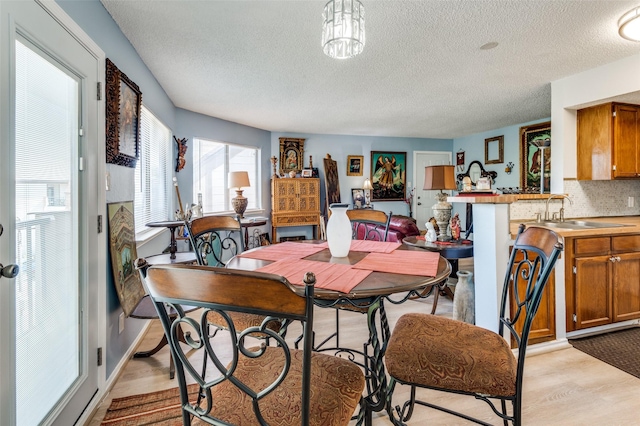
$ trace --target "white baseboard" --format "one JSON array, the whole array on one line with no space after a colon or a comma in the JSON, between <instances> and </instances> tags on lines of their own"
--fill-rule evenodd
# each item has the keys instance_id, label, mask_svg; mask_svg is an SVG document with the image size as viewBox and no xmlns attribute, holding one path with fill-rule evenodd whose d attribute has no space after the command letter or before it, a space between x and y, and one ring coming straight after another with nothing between
<instances>
[{"instance_id":1,"label":"white baseboard","mask_svg":"<svg viewBox=\"0 0 640 426\"><path fill-rule=\"evenodd\" d=\"M103 388L99 390L84 411L83 415L78 420L76 424L79 425L88 425L102 404L108 397L111 390L124 370L124 369L131 358L146 335L151 325L151 320L147 320L147 322L143 327L135 340L121 359L110 376L105 382Z\"/></svg>"}]
</instances>

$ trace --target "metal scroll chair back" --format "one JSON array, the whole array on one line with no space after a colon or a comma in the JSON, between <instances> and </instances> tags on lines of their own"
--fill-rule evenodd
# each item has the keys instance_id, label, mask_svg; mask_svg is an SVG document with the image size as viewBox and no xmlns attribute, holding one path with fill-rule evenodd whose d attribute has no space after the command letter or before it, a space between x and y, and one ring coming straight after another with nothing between
<instances>
[{"instance_id":1,"label":"metal scroll chair back","mask_svg":"<svg viewBox=\"0 0 640 426\"><path fill-rule=\"evenodd\" d=\"M360 400L365 377L357 365L345 359L312 352L314 274L306 273L303 286L293 286L283 276L195 265L161 265L148 268L145 280L146 287L157 309L175 361L180 393L183 425L190 425L193 418L198 418L209 424L347 424ZM303 350L292 349L286 340L266 325L274 318L286 318L290 321L300 321L303 326ZM207 316L212 311L225 318L227 328L232 331L211 342L206 333ZM255 314L264 318L263 323L243 329L235 324L230 312ZM201 357L208 358L214 368L204 377L192 363ZM258 334L267 336L278 343L273 346L265 346L253 338ZM182 305L190 305L202 308L197 314L185 315ZM178 316L173 322L166 313L165 304L178 311ZM180 335L185 337L187 344L180 345ZM187 381L196 383L188 386Z\"/></svg>"},{"instance_id":2,"label":"metal scroll chair back","mask_svg":"<svg viewBox=\"0 0 640 426\"><path fill-rule=\"evenodd\" d=\"M186 223L191 244L195 251L198 264L218 267L224 266L229 259L245 250L244 241L242 237L242 230L239 217L223 216L207 216L198 218Z\"/></svg>"},{"instance_id":3,"label":"metal scroll chair back","mask_svg":"<svg viewBox=\"0 0 640 426\"><path fill-rule=\"evenodd\" d=\"M347 215L352 224L352 239L382 241L386 241L389 229L389 226L392 213L388 214L382 211L370 209L355 209L347 211Z\"/></svg>"},{"instance_id":4,"label":"metal scroll chair back","mask_svg":"<svg viewBox=\"0 0 640 426\"><path fill-rule=\"evenodd\" d=\"M426 406L481 424L487 423L447 407L438 406L416 398L416 388L425 388L473 396L487 403L493 412L501 418L504 424L521 425L523 370L531 325L539 308L545 287L563 246L557 233L544 228L520 226L511 254L503 285L499 315L498 333L470 324L428 314L405 314L397 322L387 347L385 362L391 378L388 402L390 407L394 388L397 383L411 385L411 398L401 407L389 408L394 424L401 424L410 419L415 404ZM517 356L513 354L508 338L518 349ZM511 408L507 410L507 402L511 403Z\"/></svg>"}]
</instances>

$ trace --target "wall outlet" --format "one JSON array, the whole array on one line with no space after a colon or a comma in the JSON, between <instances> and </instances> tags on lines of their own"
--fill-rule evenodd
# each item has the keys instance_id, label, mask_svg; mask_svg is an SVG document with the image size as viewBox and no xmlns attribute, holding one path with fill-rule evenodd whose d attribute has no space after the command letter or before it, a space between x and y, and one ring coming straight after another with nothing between
<instances>
[{"instance_id":1,"label":"wall outlet","mask_svg":"<svg viewBox=\"0 0 640 426\"><path fill-rule=\"evenodd\" d=\"M119 316L118 325L119 323L119 334L120 334L124 331L125 325L125 316L123 311Z\"/></svg>"},{"instance_id":2,"label":"wall outlet","mask_svg":"<svg viewBox=\"0 0 640 426\"><path fill-rule=\"evenodd\" d=\"M635 197L631 196L629 196L628 199L628 207L634 207L635 203Z\"/></svg>"}]
</instances>

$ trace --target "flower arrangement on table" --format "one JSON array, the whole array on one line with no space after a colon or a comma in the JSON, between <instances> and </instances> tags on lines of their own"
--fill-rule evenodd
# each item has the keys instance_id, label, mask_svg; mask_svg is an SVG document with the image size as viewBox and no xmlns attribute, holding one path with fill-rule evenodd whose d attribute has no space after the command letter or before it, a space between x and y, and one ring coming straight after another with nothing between
<instances>
[{"instance_id":1,"label":"flower arrangement on table","mask_svg":"<svg viewBox=\"0 0 640 426\"><path fill-rule=\"evenodd\" d=\"M414 187L410 189L410 190L407 194L406 198L404 198L404 202L408 205L409 213L409 217L412 217L412 203L414 196L415 191L415 187Z\"/></svg>"}]
</instances>

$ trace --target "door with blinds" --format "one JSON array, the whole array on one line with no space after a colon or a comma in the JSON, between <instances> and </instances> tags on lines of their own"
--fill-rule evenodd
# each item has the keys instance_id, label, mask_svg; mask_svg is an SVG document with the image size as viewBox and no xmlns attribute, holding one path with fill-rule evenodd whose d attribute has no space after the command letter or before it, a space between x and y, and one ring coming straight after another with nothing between
<instances>
[{"instance_id":1,"label":"door with blinds","mask_svg":"<svg viewBox=\"0 0 640 426\"><path fill-rule=\"evenodd\" d=\"M97 347L99 334L97 325L100 273L100 262L104 263L104 240L100 240L97 220L99 213L98 168L99 122L97 89L101 61L52 15L64 15L56 4L43 5L33 1L4 2L0 1L1 36L1 128L0 221L5 231L0 236L0 262L16 264L21 271L13 278L0 280L0 317L1 321L0 370L3 394L0 404L0 425L74 424L98 389Z\"/></svg>"}]
</instances>

